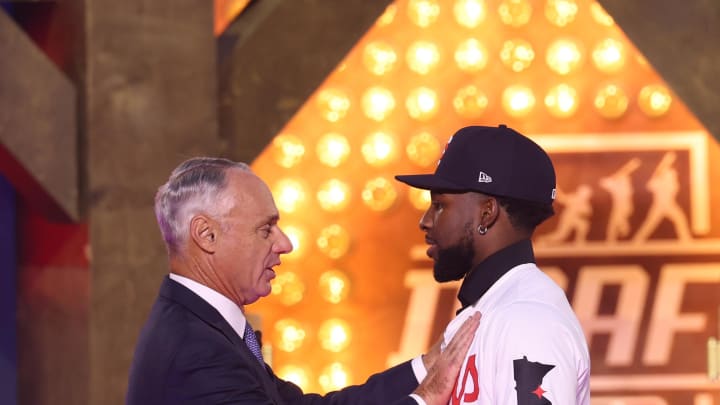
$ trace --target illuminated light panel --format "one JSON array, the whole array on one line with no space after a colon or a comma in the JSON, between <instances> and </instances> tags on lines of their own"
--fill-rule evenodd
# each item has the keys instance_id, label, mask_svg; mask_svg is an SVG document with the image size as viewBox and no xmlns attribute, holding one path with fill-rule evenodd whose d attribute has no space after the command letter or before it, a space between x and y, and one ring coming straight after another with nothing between
<instances>
[{"instance_id":1,"label":"illuminated light panel","mask_svg":"<svg viewBox=\"0 0 720 405\"><path fill-rule=\"evenodd\" d=\"M594 20L599 24L606 27L610 27L614 26L614 20L605 10L598 2L593 2L590 6L591 15Z\"/></svg>"},{"instance_id":2,"label":"illuminated light panel","mask_svg":"<svg viewBox=\"0 0 720 405\"><path fill-rule=\"evenodd\" d=\"M457 23L462 26L468 28L475 28L481 24L486 18L486 8L484 0L456 0L453 9L454 17Z\"/></svg>"},{"instance_id":3,"label":"illuminated light panel","mask_svg":"<svg viewBox=\"0 0 720 405\"><path fill-rule=\"evenodd\" d=\"M363 111L367 117L375 121L382 121L391 114L395 107L395 99L391 91L383 87L377 86L373 86L364 93L362 100L362 107Z\"/></svg>"},{"instance_id":4,"label":"illuminated light panel","mask_svg":"<svg viewBox=\"0 0 720 405\"><path fill-rule=\"evenodd\" d=\"M488 62L489 56L487 49L480 41L474 38L469 38L459 43L454 55L455 62L460 69L467 72L476 72L485 68Z\"/></svg>"},{"instance_id":5,"label":"illuminated light panel","mask_svg":"<svg viewBox=\"0 0 720 405\"><path fill-rule=\"evenodd\" d=\"M292 168L301 162L305 153L305 148L302 141L297 136L289 134L281 134L274 138L271 149L272 150L273 160L279 165L285 168Z\"/></svg>"},{"instance_id":6,"label":"illuminated light panel","mask_svg":"<svg viewBox=\"0 0 720 405\"><path fill-rule=\"evenodd\" d=\"M545 16L552 24L559 27L563 27L573 22L577 14L578 10L577 3L573 0L547 0L545 8Z\"/></svg>"},{"instance_id":7,"label":"illuminated light panel","mask_svg":"<svg viewBox=\"0 0 720 405\"><path fill-rule=\"evenodd\" d=\"M514 85L504 89L502 97L502 105L507 114L513 117L522 117L528 115L533 109L535 105L535 97L533 92L529 87L521 85Z\"/></svg>"},{"instance_id":8,"label":"illuminated light panel","mask_svg":"<svg viewBox=\"0 0 720 405\"><path fill-rule=\"evenodd\" d=\"M320 296L326 301L335 304L342 302L348 295L350 286L350 282L347 276L342 272L338 270L328 270L321 274L318 284L320 292Z\"/></svg>"},{"instance_id":9,"label":"illuminated light panel","mask_svg":"<svg viewBox=\"0 0 720 405\"><path fill-rule=\"evenodd\" d=\"M407 12L408 16L413 23L419 27L426 28L436 22L440 13L440 6L438 1L430 0L409 0L407 8Z\"/></svg>"},{"instance_id":10,"label":"illuminated light panel","mask_svg":"<svg viewBox=\"0 0 720 405\"><path fill-rule=\"evenodd\" d=\"M627 109L629 102L628 97L623 89L613 83L605 86L598 91L594 100L594 105L597 111L604 117L610 119L617 119L624 115Z\"/></svg>"},{"instance_id":11,"label":"illuminated light panel","mask_svg":"<svg viewBox=\"0 0 720 405\"><path fill-rule=\"evenodd\" d=\"M546 56L546 63L551 70L561 75L567 75L576 71L582 64L583 59L579 44L576 41L568 39L558 39L549 46Z\"/></svg>"},{"instance_id":12,"label":"illuminated light panel","mask_svg":"<svg viewBox=\"0 0 720 405\"><path fill-rule=\"evenodd\" d=\"M406 61L410 69L415 72L422 75L426 75L432 71L437 67L440 60L440 51L435 43L427 41L416 41L409 46L406 55Z\"/></svg>"},{"instance_id":13,"label":"illuminated light panel","mask_svg":"<svg viewBox=\"0 0 720 405\"><path fill-rule=\"evenodd\" d=\"M276 183L273 189L273 193L277 207L280 211L288 213L294 212L304 203L306 194L304 185L300 181L293 179L282 179Z\"/></svg>"},{"instance_id":14,"label":"illuminated light panel","mask_svg":"<svg viewBox=\"0 0 720 405\"><path fill-rule=\"evenodd\" d=\"M602 72L607 73L614 73L623 68L626 58L624 46L621 42L611 38L606 38L598 43L593 50L592 55L593 62L596 68Z\"/></svg>"},{"instance_id":15,"label":"illuminated light panel","mask_svg":"<svg viewBox=\"0 0 720 405\"><path fill-rule=\"evenodd\" d=\"M390 4L379 18L375 24L379 27L384 27L389 25L393 23L397 14L397 6L394 4Z\"/></svg>"},{"instance_id":16,"label":"illuminated light panel","mask_svg":"<svg viewBox=\"0 0 720 405\"><path fill-rule=\"evenodd\" d=\"M361 148L362 155L367 163L373 166L383 166L394 160L397 156L397 149L395 140L393 136L387 133L378 131L366 137Z\"/></svg>"},{"instance_id":17,"label":"illuminated light panel","mask_svg":"<svg viewBox=\"0 0 720 405\"><path fill-rule=\"evenodd\" d=\"M361 196L364 203L371 209L375 211L383 211L389 209L395 201L397 197L397 192L393 183L383 177L378 177L367 182L362 192Z\"/></svg>"},{"instance_id":18,"label":"illuminated light panel","mask_svg":"<svg viewBox=\"0 0 720 405\"><path fill-rule=\"evenodd\" d=\"M672 96L667 87L659 84L651 84L643 87L639 93L638 104L643 113L650 117L659 117L667 113L672 103Z\"/></svg>"},{"instance_id":19,"label":"illuminated light panel","mask_svg":"<svg viewBox=\"0 0 720 405\"><path fill-rule=\"evenodd\" d=\"M306 337L306 332L300 322L294 319L285 318L287 319L282 319L276 322L274 328L275 329L277 338L275 346L280 350L286 352L294 352L302 346Z\"/></svg>"},{"instance_id":20,"label":"illuminated light panel","mask_svg":"<svg viewBox=\"0 0 720 405\"><path fill-rule=\"evenodd\" d=\"M341 226L337 224L332 224L322 229L316 241L319 250L331 259L338 259L346 254L349 249L351 238L349 233Z\"/></svg>"},{"instance_id":21,"label":"illuminated light panel","mask_svg":"<svg viewBox=\"0 0 720 405\"><path fill-rule=\"evenodd\" d=\"M394 70L397 60L397 55L392 46L382 41L375 41L366 45L363 52L363 62L366 68L374 75L381 76Z\"/></svg>"},{"instance_id":22,"label":"illuminated light panel","mask_svg":"<svg viewBox=\"0 0 720 405\"><path fill-rule=\"evenodd\" d=\"M468 85L458 90L458 91L453 99L453 107L457 114L465 118L472 119L479 118L487 108L489 101L485 93L480 90L474 85Z\"/></svg>"},{"instance_id":23,"label":"illuminated light panel","mask_svg":"<svg viewBox=\"0 0 720 405\"><path fill-rule=\"evenodd\" d=\"M529 22L532 15L532 6L529 0L503 0L498 9L500 20L505 24L514 27L520 27L525 25Z\"/></svg>"},{"instance_id":24,"label":"illuminated light panel","mask_svg":"<svg viewBox=\"0 0 720 405\"><path fill-rule=\"evenodd\" d=\"M351 338L351 329L349 324L344 320L337 318L332 318L322 323L318 330L318 336L322 348L332 352L339 352L345 349L350 344Z\"/></svg>"},{"instance_id":25,"label":"illuminated light panel","mask_svg":"<svg viewBox=\"0 0 720 405\"><path fill-rule=\"evenodd\" d=\"M338 390L352 384L352 378L349 369L341 363L337 362L333 362L322 370L318 380L320 386L325 393Z\"/></svg>"},{"instance_id":26,"label":"illuminated light panel","mask_svg":"<svg viewBox=\"0 0 720 405\"><path fill-rule=\"evenodd\" d=\"M296 273L289 271L283 271L278 274L272 283L272 287L271 294L280 300L280 302L287 306L290 306L296 304L302 300L305 292L305 286L300 277Z\"/></svg>"},{"instance_id":27,"label":"illuminated light panel","mask_svg":"<svg viewBox=\"0 0 720 405\"><path fill-rule=\"evenodd\" d=\"M319 187L317 194L317 199L322 209L331 212L339 212L346 208L350 200L350 187L344 182L338 179L330 179Z\"/></svg>"},{"instance_id":28,"label":"illuminated light panel","mask_svg":"<svg viewBox=\"0 0 720 405\"><path fill-rule=\"evenodd\" d=\"M442 145L433 135L428 132L422 132L413 136L406 147L406 154L411 161L421 167L427 167L437 162L438 158L440 154Z\"/></svg>"},{"instance_id":29,"label":"illuminated light panel","mask_svg":"<svg viewBox=\"0 0 720 405\"><path fill-rule=\"evenodd\" d=\"M337 167L346 160L350 152L350 146L345 136L337 133L328 133L319 138L316 148L316 153L321 163L331 167Z\"/></svg>"},{"instance_id":30,"label":"illuminated light panel","mask_svg":"<svg viewBox=\"0 0 720 405\"><path fill-rule=\"evenodd\" d=\"M528 41L520 39L514 39L505 41L500 52L500 58L503 64L515 72L520 72L530 67L534 59L535 55L532 45Z\"/></svg>"},{"instance_id":31,"label":"illuminated light panel","mask_svg":"<svg viewBox=\"0 0 720 405\"><path fill-rule=\"evenodd\" d=\"M562 83L550 89L544 100L546 106L551 115L560 118L567 118L572 116L576 111L578 107L578 102L577 91L572 86Z\"/></svg>"},{"instance_id":32,"label":"illuminated light panel","mask_svg":"<svg viewBox=\"0 0 720 405\"><path fill-rule=\"evenodd\" d=\"M410 92L406 100L406 106L409 116L419 121L426 121L435 116L438 111L438 103L436 91L426 87L419 87Z\"/></svg>"},{"instance_id":33,"label":"illuminated light panel","mask_svg":"<svg viewBox=\"0 0 720 405\"><path fill-rule=\"evenodd\" d=\"M278 377L284 380L289 381L295 384L299 387L304 391L309 391L310 373L306 367L299 366L291 364L288 364L278 369L277 372Z\"/></svg>"},{"instance_id":34,"label":"illuminated light panel","mask_svg":"<svg viewBox=\"0 0 720 405\"><path fill-rule=\"evenodd\" d=\"M429 190L418 189L413 187L408 190L408 196L409 200L413 207L419 210L424 211L430 206L431 200L431 195Z\"/></svg>"},{"instance_id":35,"label":"illuminated light panel","mask_svg":"<svg viewBox=\"0 0 720 405\"><path fill-rule=\"evenodd\" d=\"M291 261L296 260L304 256L306 252L306 239L307 237L305 231L296 226L290 225L288 226L283 226L282 229L287 236L290 240L293 247L292 252L283 256L285 258Z\"/></svg>"}]
</instances>

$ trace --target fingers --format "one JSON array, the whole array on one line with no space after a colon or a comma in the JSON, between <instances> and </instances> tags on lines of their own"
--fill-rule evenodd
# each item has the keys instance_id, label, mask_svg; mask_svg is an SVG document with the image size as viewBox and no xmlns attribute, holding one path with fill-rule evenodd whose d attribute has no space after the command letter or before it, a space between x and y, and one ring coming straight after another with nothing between
<instances>
[{"instance_id":1,"label":"fingers","mask_svg":"<svg viewBox=\"0 0 720 405\"><path fill-rule=\"evenodd\" d=\"M444 340L442 334L440 337L427 353L422 358L425 369L428 370L434 365L440 355L441 351L441 345Z\"/></svg>"},{"instance_id":2,"label":"fingers","mask_svg":"<svg viewBox=\"0 0 720 405\"><path fill-rule=\"evenodd\" d=\"M473 340L476 331L479 325L481 317L480 313L476 312L467 319L454 336L450 343L445 350L446 354L446 358L453 362L458 360L462 361Z\"/></svg>"}]
</instances>

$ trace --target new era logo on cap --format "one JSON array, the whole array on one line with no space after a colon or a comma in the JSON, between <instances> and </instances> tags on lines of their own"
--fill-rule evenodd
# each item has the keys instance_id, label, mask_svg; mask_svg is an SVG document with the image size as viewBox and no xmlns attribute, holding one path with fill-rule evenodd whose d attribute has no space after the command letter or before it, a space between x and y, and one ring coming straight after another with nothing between
<instances>
[{"instance_id":1,"label":"new era logo on cap","mask_svg":"<svg viewBox=\"0 0 720 405\"><path fill-rule=\"evenodd\" d=\"M397 180L417 188L437 191L478 192L490 195L513 198L543 204L553 204L556 182L553 164L545 151L529 138L504 125L498 127L470 126L458 130L447 144L434 174L407 175L395 176Z\"/></svg>"},{"instance_id":2,"label":"new era logo on cap","mask_svg":"<svg viewBox=\"0 0 720 405\"><path fill-rule=\"evenodd\" d=\"M492 177L486 174L486 173L482 171L479 173L478 182L483 183L491 183L492 181Z\"/></svg>"}]
</instances>

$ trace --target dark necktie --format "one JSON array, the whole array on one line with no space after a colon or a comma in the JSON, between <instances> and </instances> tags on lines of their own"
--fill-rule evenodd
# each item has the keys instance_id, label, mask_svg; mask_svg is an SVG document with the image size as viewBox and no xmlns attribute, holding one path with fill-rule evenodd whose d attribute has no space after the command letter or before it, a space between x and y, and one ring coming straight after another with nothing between
<instances>
[{"instance_id":1,"label":"dark necktie","mask_svg":"<svg viewBox=\"0 0 720 405\"><path fill-rule=\"evenodd\" d=\"M244 340L249 349L261 364L264 368L264 361L262 356L261 349L256 337L255 333L250 325L247 321L244 333Z\"/></svg>"}]
</instances>

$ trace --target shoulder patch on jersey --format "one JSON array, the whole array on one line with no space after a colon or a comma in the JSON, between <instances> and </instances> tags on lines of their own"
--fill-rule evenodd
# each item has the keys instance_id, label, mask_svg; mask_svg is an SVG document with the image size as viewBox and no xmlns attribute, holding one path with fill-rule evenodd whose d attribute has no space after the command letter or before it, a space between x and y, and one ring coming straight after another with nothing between
<instances>
[{"instance_id":1,"label":"shoulder patch on jersey","mask_svg":"<svg viewBox=\"0 0 720 405\"><path fill-rule=\"evenodd\" d=\"M514 376L516 384L517 400L517 405L551 405L552 403L542 395L546 392L542 387L543 380L546 374L556 366L529 361L525 355L522 359L513 360Z\"/></svg>"}]
</instances>

